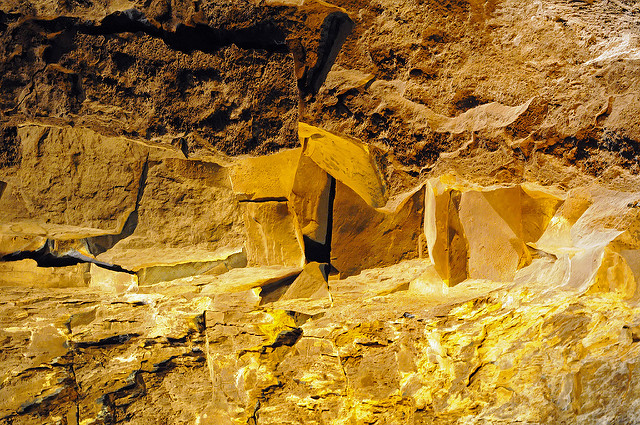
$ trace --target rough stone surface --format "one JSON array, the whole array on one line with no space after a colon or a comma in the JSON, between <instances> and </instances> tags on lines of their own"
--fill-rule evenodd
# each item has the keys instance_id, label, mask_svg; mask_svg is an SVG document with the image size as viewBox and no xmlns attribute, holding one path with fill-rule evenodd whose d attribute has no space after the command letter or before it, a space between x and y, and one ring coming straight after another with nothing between
<instances>
[{"instance_id":1,"label":"rough stone surface","mask_svg":"<svg viewBox=\"0 0 640 425\"><path fill-rule=\"evenodd\" d=\"M288 202L274 201L251 203L245 203L245 218L247 238L247 256L249 265L275 265L280 264L290 266L303 266L305 259L303 237L294 213Z\"/></svg>"},{"instance_id":2,"label":"rough stone surface","mask_svg":"<svg viewBox=\"0 0 640 425\"><path fill-rule=\"evenodd\" d=\"M419 256L419 240L422 230L424 203L424 189L420 188L411 193L401 195L401 202L384 209L375 209L370 206L352 190L339 181L336 185L336 193L333 208L333 220L331 262L338 271L344 276L356 274L365 269L393 264L403 259L410 259Z\"/></svg>"},{"instance_id":3,"label":"rough stone surface","mask_svg":"<svg viewBox=\"0 0 640 425\"><path fill-rule=\"evenodd\" d=\"M426 1L408 3L396 0L353 0L342 3L355 25L317 97L307 106L303 121L367 141L386 151L387 174L392 189L403 181L401 169L438 175L453 167L468 176L481 177L495 182L514 181L533 181L525 170L534 168L542 152L560 157L562 162L575 165L589 174L599 175L616 164L637 170L637 122L633 117L639 107L636 45L640 29L634 16L636 6L626 1L565 2L561 1L529 2L518 0L451 2ZM450 160L450 154L473 158L469 161Z\"/></svg>"},{"instance_id":4,"label":"rough stone surface","mask_svg":"<svg viewBox=\"0 0 640 425\"><path fill-rule=\"evenodd\" d=\"M88 129L27 124L18 128L17 134L21 149L21 161L18 171L6 179L8 184L0 199L1 211L0 225L3 232L63 237L81 237L120 232L130 214L135 210L141 178L148 151L145 146L122 138L106 137Z\"/></svg>"},{"instance_id":5,"label":"rough stone surface","mask_svg":"<svg viewBox=\"0 0 640 425\"><path fill-rule=\"evenodd\" d=\"M2 0L0 4L0 419L1 425L258 424L640 424L640 297L639 58L638 6L629 0L457 1L343 0L333 5L320 0L150 0Z\"/></svg>"},{"instance_id":6,"label":"rough stone surface","mask_svg":"<svg viewBox=\"0 0 640 425\"><path fill-rule=\"evenodd\" d=\"M119 235L112 246L109 240L104 247L100 241L95 241L97 258L133 270L156 265L183 263L189 261L204 261L223 260L233 254L241 251L244 243L244 227L242 215L229 181L228 169L214 162L173 158L165 158L157 162L150 162L136 213L134 228L129 234Z\"/></svg>"}]
</instances>

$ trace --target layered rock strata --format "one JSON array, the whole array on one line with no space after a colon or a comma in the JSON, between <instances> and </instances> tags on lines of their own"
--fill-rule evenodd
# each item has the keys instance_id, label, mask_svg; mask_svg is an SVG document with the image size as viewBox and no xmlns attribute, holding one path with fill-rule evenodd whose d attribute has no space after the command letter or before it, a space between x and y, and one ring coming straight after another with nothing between
<instances>
[{"instance_id":1,"label":"layered rock strata","mask_svg":"<svg viewBox=\"0 0 640 425\"><path fill-rule=\"evenodd\" d=\"M64 2L8 0L0 4L0 349L0 424L371 424L638 423L640 417L637 363L640 338L640 198L637 172L636 7L623 1L577 3L504 1L481 4L352 0L335 6L322 1Z\"/></svg>"}]
</instances>

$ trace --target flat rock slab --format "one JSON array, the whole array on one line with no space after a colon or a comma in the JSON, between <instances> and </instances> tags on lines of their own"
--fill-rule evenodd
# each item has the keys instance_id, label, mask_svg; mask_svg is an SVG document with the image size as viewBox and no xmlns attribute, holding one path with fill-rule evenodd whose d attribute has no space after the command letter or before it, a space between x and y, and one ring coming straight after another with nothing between
<instances>
[{"instance_id":1,"label":"flat rock slab","mask_svg":"<svg viewBox=\"0 0 640 425\"><path fill-rule=\"evenodd\" d=\"M121 239L97 256L100 260L119 265L127 269L136 271L146 267L201 261L212 261L223 260L231 255L242 251L244 243L244 224L241 209L231 188L227 168L214 162L173 158L166 158L150 164L137 211L137 223L131 235L122 235Z\"/></svg>"},{"instance_id":2,"label":"flat rock slab","mask_svg":"<svg viewBox=\"0 0 640 425\"><path fill-rule=\"evenodd\" d=\"M27 124L18 128L17 136L21 143L22 155L18 171L9 181L0 201L0 231L30 234L44 232L41 236L72 237L78 238L95 235L120 232L130 214L135 210L140 182L148 152L145 146L120 137L107 137L88 129Z\"/></svg>"}]
</instances>

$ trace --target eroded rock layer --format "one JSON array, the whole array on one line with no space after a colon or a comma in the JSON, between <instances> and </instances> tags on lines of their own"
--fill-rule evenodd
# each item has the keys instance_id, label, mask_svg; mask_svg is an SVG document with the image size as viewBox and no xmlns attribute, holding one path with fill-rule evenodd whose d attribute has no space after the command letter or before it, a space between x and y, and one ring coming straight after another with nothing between
<instances>
[{"instance_id":1,"label":"eroded rock layer","mask_svg":"<svg viewBox=\"0 0 640 425\"><path fill-rule=\"evenodd\" d=\"M567 424L640 423L640 343L640 201L637 148L637 6L623 1L558 2L411 2L352 0L330 4L320 0L95 2L4 1L0 7L0 423L75 425L104 424Z\"/></svg>"}]
</instances>

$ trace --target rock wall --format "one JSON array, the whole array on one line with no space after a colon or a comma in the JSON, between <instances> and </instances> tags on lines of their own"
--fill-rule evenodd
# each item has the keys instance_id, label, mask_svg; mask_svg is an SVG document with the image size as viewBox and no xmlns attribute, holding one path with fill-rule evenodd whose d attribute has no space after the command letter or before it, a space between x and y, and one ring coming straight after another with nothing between
<instances>
[{"instance_id":1,"label":"rock wall","mask_svg":"<svg viewBox=\"0 0 640 425\"><path fill-rule=\"evenodd\" d=\"M0 424L105 424L554 424L640 423L640 389L635 371L640 352L640 206L637 119L637 6L624 1L458 2L351 0L331 4L317 0L218 1L3 1L0 9Z\"/></svg>"}]
</instances>

